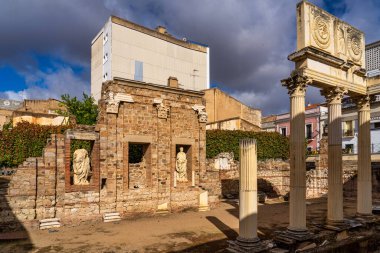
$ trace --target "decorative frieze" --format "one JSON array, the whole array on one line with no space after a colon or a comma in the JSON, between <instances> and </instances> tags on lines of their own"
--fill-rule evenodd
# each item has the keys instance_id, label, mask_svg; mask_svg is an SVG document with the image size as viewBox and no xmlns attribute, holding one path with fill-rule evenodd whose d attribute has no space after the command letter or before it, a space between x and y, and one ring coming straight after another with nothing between
<instances>
[{"instance_id":1,"label":"decorative frieze","mask_svg":"<svg viewBox=\"0 0 380 253\"><path fill-rule=\"evenodd\" d=\"M207 112L205 111L205 107L204 105L200 105L196 104L197 105L192 106L192 109L198 113L198 121L201 123L207 123Z\"/></svg>"},{"instance_id":2,"label":"decorative frieze","mask_svg":"<svg viewBox=\"0 0 380 253\"><path fill-rule=\"evenodd\" d=\"M156 106L157 110L157 114L158 118L165 119L167 119L169 117L170 113L170 108L164 105L163 103L163 99L159 98L155 98L153 101L154 106Z\"/></svg>"},{"instance_id":3,"label":"decorative frieze","mask_svg":"<svg viewBox=\"0 0 380 253\"><path fill-rule=\"evenodd\" d=\"M131 95L130 95L123 93L118 93L114 94L114 92L110 91L109 91L107 96L106 103L106 111L107 113L111 113L118 114L118 111L120 102L126 102L133 103L134 101Z\"/></svg>"}]
</instances>

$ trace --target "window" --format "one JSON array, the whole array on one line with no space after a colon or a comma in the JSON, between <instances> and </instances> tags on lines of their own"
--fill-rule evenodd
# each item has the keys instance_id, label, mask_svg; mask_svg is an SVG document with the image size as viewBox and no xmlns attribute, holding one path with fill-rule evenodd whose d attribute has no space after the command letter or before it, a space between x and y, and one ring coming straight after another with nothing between
<instances>
[{"instance_id":1,"label":"window","mask_svg":"<svg viewBox=\"0 0 380 253\"><path fill-rule=\"evenodd\" d=\"M108 40L108 33L106 33L103 38L103 45L105 45Z\"/></svg>"},{"instance_id":2,"label":"window","mask_svg":"<svg viewBox=\"0 0 380 253\"><path fill-rule=\"evenodd\" d=\"M354 121L352 120L348 121L344 121L343 124L343 137L353 137L354 135Z\"/></svg>"},{"instance_id":3,"label":"window","mask_svg":"<svg viewBox=\"0 0 380 253\"><path fill-rule=\"evenodd\" d=\"M311 139L313 138L312 135L312 124L306 124L306 137L307 139Z\"/></svg>"},{"instance_id":4,"label":"window","mask_svg":"<svg viewBox=\"0 0 380 253\"><path fill-rule=\"evenodd\" d=\"M280 131L281 135L286 136L287 136L287 134L286 127L282 127L284 128L280 128Z\"/></svg>"},{"instance_id":5,"label":"window","mask_svg":"<svg viewBox=\"0 0 380 253\"><path fill-rule=\"evenodd\" d=\"M352 144L345 144L345 146L344 153L349 154L353 153L354 145Z\"/></svg>"},{"instance_id":6,"label":"window","mask_svg":"<svg viewBox=\"0 0 380 253\"><path fill-rule=\"evenodd\" d=\"M143 62L137 61L135 61L135 69L134 80L139 81L143 81Z\"/></svg>"},{"instance_id":7,"label":"window","mask_svg":"<svg viewBox=\"0 0 380 253\"><path fill-rule=\"evenodd\" d=\"M380 122L375 122L374 125L373 129L380 129Z\"/></svg>"},{"instance_id":8,"label":"window","mask_svg":"<svg viewBox=\"0 0 380 253\"><path fill-rule=\"evenodd\" d=\"M103 64L105 64L108 60L108 53L105 53L104 57L103 55Z\"/></svg>"},{"instance_id":9,"label":"window","mask_svg":"<svg viewBox=\"0 0 380 253\"><path fill-rule=\"evenodd\" d=\"M130 189L139 189L144 188L151 187L151 180L152 182L151 175L152 175L151 170L151 149L149 143L128 143L128 178L125 183L127 183L127 187Z\"/></svg>"}]
</instances>

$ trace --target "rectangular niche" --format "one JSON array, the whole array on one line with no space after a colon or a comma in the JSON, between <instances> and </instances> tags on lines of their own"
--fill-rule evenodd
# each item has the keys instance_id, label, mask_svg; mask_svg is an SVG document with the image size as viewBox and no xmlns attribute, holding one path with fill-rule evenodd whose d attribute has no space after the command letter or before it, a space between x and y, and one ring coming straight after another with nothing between
<instances>
[{"instance_id":1,"label":"rectangular niche","mask_svg":"<svg viewBox=\"0 0 380 253\"><path fill-rule=\"evenodd\" d=\"M133 143L129 142L128 145L128 189L140 189L144 188L151 187L151 147L150 143Z\"/></svg>"},{"instance_id":2,"label":"rectangular niche","mask_svg":"<svg viewBox=\"0 0 380 253\"><path fill-rule=\"evenodd\" d=\"M177 170L177 158L181 148L183 148L183 151L186 155L186 161L187 159L186 166L186 181L182 181L179 177L178 172L175 174L177 174L177 178L176 180L177 184L183 184L181 183L191 184L193 179L192 160L192 146L190 145L180 144L176 144L175 147L175 158L174 169Z\"/></svg>"},{"instance_id":3,"label":"rectangular niche","mask_svg":"<svg viewBox=\"0 0 380 253\"><path fill-rule=\"evenodd\" d=\"M92 160L94 149L93 150L94 144L94 140L87 140L73 139L70 143L70 185L91 185L93 182L93 171ZM77 171L82 171L88 162L89 170L85 175L78 175L81 173L74 173L74 166Z\"/></svg>"},{"instance_id":4,"label":"rectangular niche","mask_svg":"<svg viewBox=\"0 0 380 253\"><path fill-rule=\"evenodd\" d=\"M84 131L68 130L65 139L65 192L86 191L99 191L99 142L97 133Z\"/></svg>"}]
</instances>

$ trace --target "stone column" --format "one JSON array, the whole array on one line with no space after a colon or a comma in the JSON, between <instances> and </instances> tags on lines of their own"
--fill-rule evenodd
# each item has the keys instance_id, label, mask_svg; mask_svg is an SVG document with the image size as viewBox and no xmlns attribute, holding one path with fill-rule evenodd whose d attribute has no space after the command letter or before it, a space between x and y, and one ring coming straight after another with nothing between
<instances>
[{"instance_id":1,"label":"stone column","mask_svg":"<svg viewBox=\"0 0 380 253\"><path fill-rule=\"evenodd\" d=\"M307 77L293 73L291 77L282 81L282 85L288 89L290 97L290 184L289 223L288 232L301 235L307 234L306 219L306 177L305 144L305 97L306 87L309 81Z\"/></svg>"},{"instance_id":2,"label":"stone column","mask_svg":"<svg viewBox=\"0 0 380 253\"><path fill-rule=\"evenodd\" d=\"M326 98L328 105L328 207L327 220L331 223L338 223L343 222L343 189L342 166L342 129L341 112L343 95L348 92L344 89L339 87L322 90L321 93Z\"/></svg>"},{"instance_id":3,"label":"stone column","mask_svg":"<svg viewBox=\"0 0 380 253\"><path fill-rule=\"evenodd\" d=\"M244 139L240 141L240 169L239 202L239 236L237 240L244 242L256 242L260 239L257 236L257 159L256 140L252 139Z\"/></svg>"},{"instance_id":4,"label":"stone column","mask_svg":"<svg viewBox=\"0 0 380 253\"><path fill-rule=\"evenodd\" d=\"M358 110L359 136L358 134L358 173L357 196L357 213L360 215L372 215L372 190L371 167L371 150L370 127L370 101L369 96L363 96L356 99Z\"/></svg>"},{"instance_id":5,"label":"stone column","mask_svg":"<svg viewBox=\"0 0 380 253\"><path fill-rule=\"evenodd\" d=\"M244 139L240 141L240 169L239 202L239 235L235 242L230 242L228 250L235 253L250 252L260 252L265 248L263 248L257 235L257 209L258 211L257 202L257 158L256 139Z\"/></svg>"}]
</instances>

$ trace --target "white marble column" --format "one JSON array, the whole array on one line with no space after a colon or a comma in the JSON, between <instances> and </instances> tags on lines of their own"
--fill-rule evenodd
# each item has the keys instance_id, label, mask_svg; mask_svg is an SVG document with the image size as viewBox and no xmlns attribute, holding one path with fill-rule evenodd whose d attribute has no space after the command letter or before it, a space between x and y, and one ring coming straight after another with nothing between
<instances>
[{"instance_id":1,"label":"white marble column","mask_svg":"<svg viewBox=\"0 0 380 253\"><path fill-rule=\"evenodd\" d=\"M306 221L306 177L305 144L305 95L307 83L309 82L308 78L294 73L290 78L281 81L283 86L287 87L290 98L290 182L289 225L288 230L289 232L302 234L307 232Z\"/></svg>"},{"instance_id":2,"label":"white marble column","mask_svg":"<svg viewBox=\"0 0 380 253\"><path fill-rule=\"evenodd\" d=\"M363 96L355 99L358 107L358 121L359 125L358 146L358 173L357 196L357 213L360 215L372 215L372 190L371 167L371 149L370 126L370 103L369 96Z\"/></svg>"},{"instance_id":3,"label":"white marble column","mask_svg":"<svg viewBox=\"0 0 380 253\"><path fill-rule=\"evenodd\" d=\"M236 239L240 242L248 243L260 241L257 235L257 193L257 157L256 140L252 139L244 139L240 141L240 176L239 199L239 237Z\"/></svg>"},{"instance_id":4,"label":"white marble column","mask_svg":"<svg viewBox=\"0 0 380 253\"><path fill-rule=\"evenodd\" d=\"M343 95L348 92L344 89L339 87L322 90L321 93L326 98L328 105L328 200L327 221L333 223L338 223L343 221L343 189L342 166L342 124L341 117L342 101Z\"/></svg>"}]
</instances>

